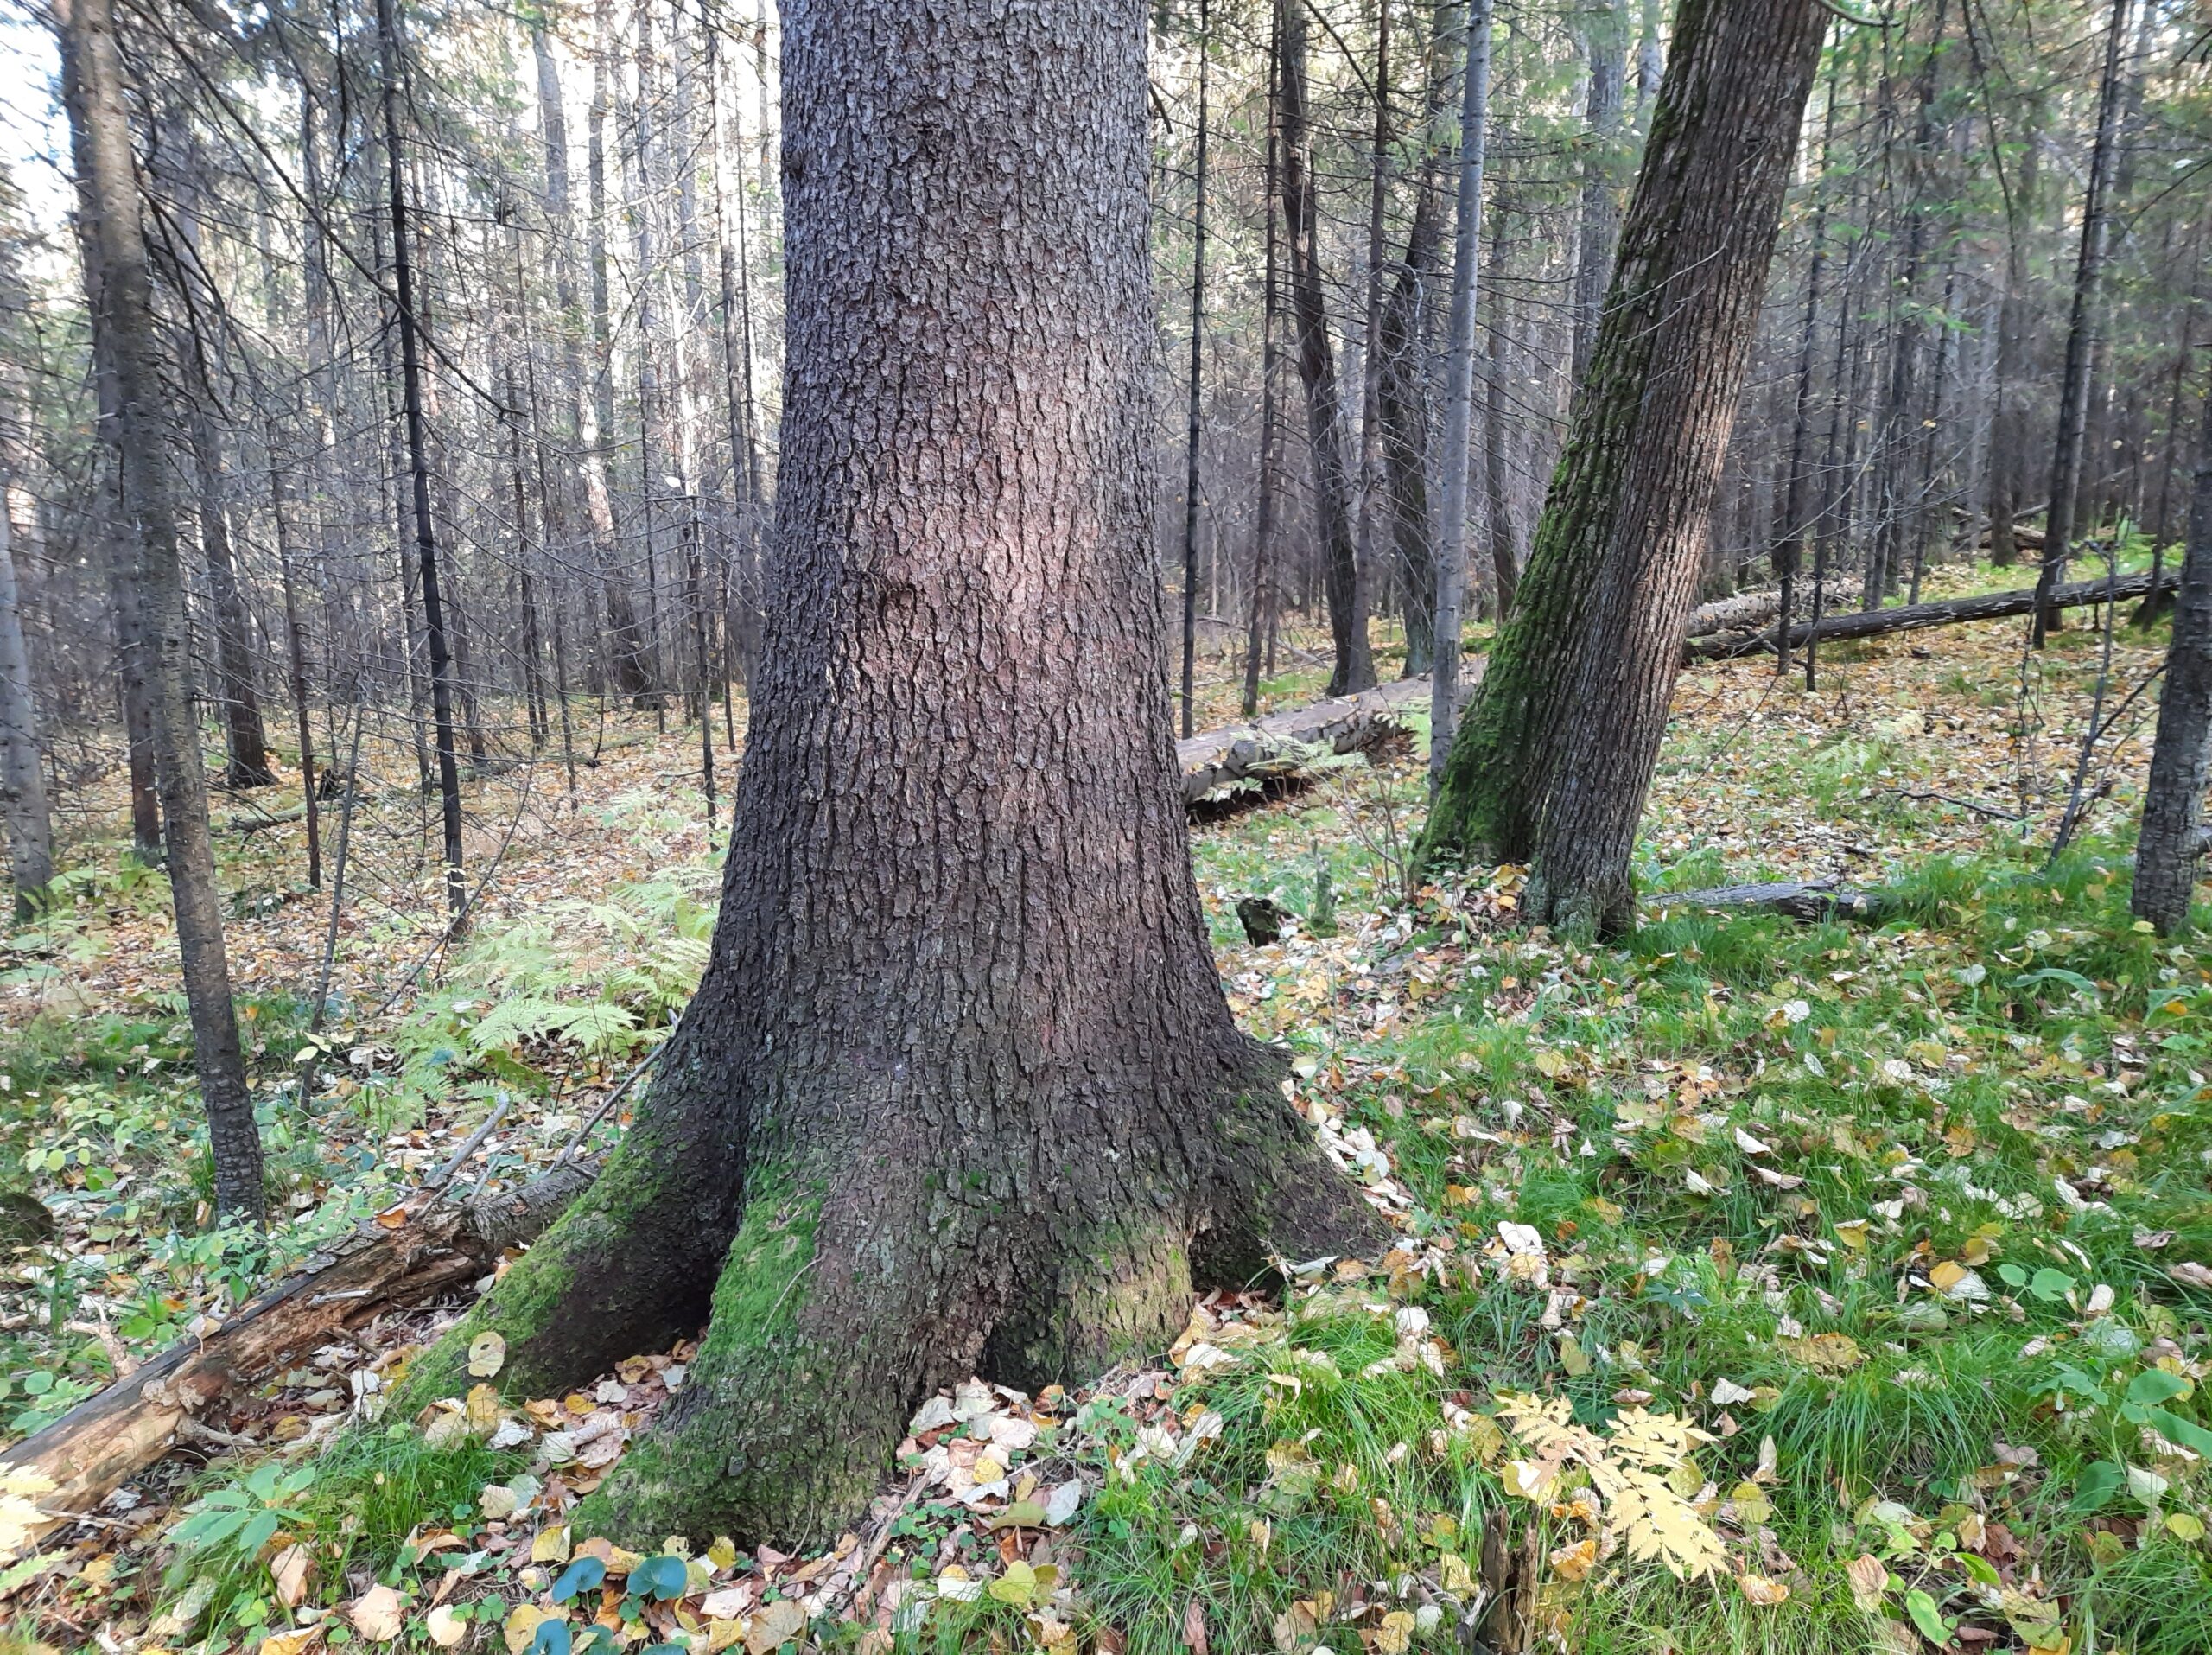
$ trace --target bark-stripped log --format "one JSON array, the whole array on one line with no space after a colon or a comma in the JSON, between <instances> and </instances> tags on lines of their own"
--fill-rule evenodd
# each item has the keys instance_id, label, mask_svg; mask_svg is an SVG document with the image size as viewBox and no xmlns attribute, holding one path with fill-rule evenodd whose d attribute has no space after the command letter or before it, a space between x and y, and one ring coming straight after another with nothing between
<instances>
[{"instance_id":1,"label":"bark-stripped log","mask_svg":"<svg viewBox=\"0 0 2212 1655\"><path fill-rule=\"evenodd\" d=\"M1368 745L1399 727L1429 698L1427 678L1402 678L1360 694L1332 698L1266 716L1252 723L1205 732L1176 744L1185 805L1199 803L1219 789L1241 781L1295 778L1317 747L1341 754ZM1479 679L1482 661L1478 658L1462 665L1462 678L1470 684Z\"/></svg>"},{"instance_id":2,"label":"bark-stripped log","mask_svg":"<svg viewBox=\"0 0 2212 1655\"><path fill-rule=\"evenodd\" d=\"M1831 614L1817 623L1800 623L1790 627L1789 644L1794 650L1816 636L1821 641L1861 639L1917 629L2027 614L2037 608L2033 589L2016 589L1889 608ZM2143 570L2109 581L2101 578L2061 585L2050 595L2051 608L2060 608L2142 597L2152 592L2152 574ZM1691 642L1685 651L1689 659L1726 659L1770 650L1774 646L1771 630L1746 635L1725 636ZM2178 571L2168 568L2158 579L2160 592L2172 590L2178 584Z\"/></svg>"},{"instance_id":3,"label":"bark-stripped log","mask_svg":"<svg viewBox=\"0 0 2212 1655\"><path fill-rule=\"evenodd\" d=\"M1692 907L1772 913L1802 920L1851 920L1877 924L1897 912L1897 898L1888 892L1853 888L1830 882L1778 882L1711 888L1686 892L1651 893L1644 898L1645 906L1662 908Z\"/></svg>"},{"instance_id":4,"label":"bark-stripped log","mask_svg":"<svg viewBox=\"0 0 2212 1655\"><path fill-rule=\"evenodd\" d=\"M506 1248L534 1238L591 1181L600 1164L596 1156L563 1163L520 1190L458 1202L429 1201L391 1227L372 1220L239 1309L213 1333L179 1343L0 1455L7 1468L41 1475L54 1485L36 1499L50 1519L32 1530L32 1541L95 1507L108 1493L166 1454L194 1418L385 1312L464 1288L486 1272Z\"/></svg>"}]
</instances>

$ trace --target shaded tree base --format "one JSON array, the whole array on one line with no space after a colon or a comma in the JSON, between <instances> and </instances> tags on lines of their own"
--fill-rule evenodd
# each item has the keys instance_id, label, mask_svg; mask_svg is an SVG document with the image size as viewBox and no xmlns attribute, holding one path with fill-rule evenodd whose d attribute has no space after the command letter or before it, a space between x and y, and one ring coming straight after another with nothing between
<instances>
[{"instance_id":1,"label":"shaded tree base","mask_svg":"<svg viewBox=\"0 0 2212 1655\"><path fill-rule=\"evenodd\" d=\"M1375 1251L1388 1228L1327 1159L1280 1090L1281 1060L1242 1039L1224 1084L1199 1095L1163 1098L1141 1088L1117 1100L1123 1123L1055 1143L1049 1164L1004 1145L953 1144L940 1156L757 1152L744 1170L741 1219L714 1264L668 1219L689 1206L652 1124L616 1153L595 1188L411 1372L398 1401L406 1411L467 1389L467 1344L484 1330L501 1333L510 1354L498 1383L515 1394L548 1395L707 1324L685 1387L575 1516L578 1530L642 1545L680 1531L804 1547L834 1539L876 1493L914 1410L926 1395L973 1374L1027 1389L1084 1382L1116 1362L1163 1349L1184 1327L1194 1293L1248 1285L1279 1259ZM1086 1101L1085 1117L1118 1112L1111 1093Z\"/></svg>"}]
</instances>

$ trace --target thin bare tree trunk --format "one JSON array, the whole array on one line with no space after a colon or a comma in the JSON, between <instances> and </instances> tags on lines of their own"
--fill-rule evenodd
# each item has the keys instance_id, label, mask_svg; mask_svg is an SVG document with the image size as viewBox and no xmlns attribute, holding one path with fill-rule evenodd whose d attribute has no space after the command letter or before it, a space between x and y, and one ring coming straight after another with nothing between
<instances>
[{"instance_id":1,"label":"thin bare tree trunk","mask_svg":"<svg viewBox=\"0 0 2212 1655\"><path fill-rule=\"evenodd\" d=\"M1446 384L1446 417L1443 444L1443 489L1434 603L1429 774L1432 792L1439 786L1457 727L1463 600L1467 576L1467 536L1478 268L1481 254L1482 193L1486 155L1492 0L1467 0L1464 9L1465 54L1462 88L1453 265Z\"/></svg>"},{"instance_id":2,"label":"thin bare tree trunk","mask_svg":"<svg viewBox=\"0 0 2212 1655\"><path fill-rule=\"evenodd\" d=\"M2212 393L2207 394L2181 583L2174 605L2171 639L2139 834L2132 897L2133 913L2168 936L2186 929L2199 866L2207 850L2203 798L2212 780Z\"/></svg>"},{"instance_id":3,"label":"thin bare tree trunk","mask_svg":"<svg viewBox=\"0 0 2212 1655\"><path fill-rule=\"evenodd\" d=\"M1306 17L1300 0L1292 0L1284 22L1281 60L1281 187L1300 373L1305 387L1314 486L1313 503L1334 652L1328 693L1340 695L1372 686L1374 677L1353 523L1352 481L1347 464L1340 396L1319 263L1318 194L1313 175L1312 124L1307 74Z\"/></svg>"},{"instance_id":4,"label":"thin bare tree trunk","mask_svg":"<svg viewBox=\"0 0 2212 1655\"><path fill-rule=\"evenodd\" d=\"M389 208L392 242L392 270L400 340L403 412L411 491L413 523L427 641L442 829L442 859L450 927L456 932L465 925L467 893L462 869L462 813L455 738L453 678L439 580L439 560L431 503L427 432L423 413L418 322L410 256L406 181L399 113L403 60L396 0L378 0L377 12L382 77L383 133L389 173Z\"/></svg>"},{"instance_id":5,"label":"thin bare tree trunk","mask_svg":"<svg viewBox=\"0 0 2212 1655\"><path fill-rule=\"evenodd\" d=\"M40 722L21 614L14 552L14 525L9 505L9 477L0 473L0 819L4 819L16 914L20 920L30 918L54 875L52 829L45 781Z\"/></svg>"},{"instance_id":6,"label":"thin bare tree trunk","mask_svg":"<svg viewBox=\"0 0 2212 1655\"><path fill-rule=\"evenodd\" d=\"M98 271L87 283L87 298L117 379L116 439L126 511L137 531L136 575L153 647L153 746L161 792L168 866L197 1073L208 1123L217 1213L258 1224L265 1213L262 1154L232 1004L219 892L208 831L205 776L191 705L181 558L167 451L168 436L149 266L134 177L133 146L109 0L58 0L55 9L67 74L75 91L69 111L85 169L84 201L93 220L87 240Z\"/></svg>"},{"instance_id":7,"label":"thin bare tree trunk","mask_svg":"<svg viewBox=\"0 0 2212 1655\"><path fill-rule=\"evenodd\" d=\"M2084 202L2054 447L2049 510L2037 589L2048 595L2063 577L2069 558L2083 470L2083 450L2094 360L2102 324L2101 288L2109 232L2108 199L2124 83L2122 60L2129 0L2113 0L2108 25L2098 121ZM2031 640L2038 649L2058 621L2056 608L2038 609Z\"/></svg>"},{"instance_id":8,"label":"thin bare tree trunk","mask_svg":"<svg viewBox=\"0 0 2212 1655\"><path fill-rule=\"evenodd\" d=\"M1193 266L1190 305L1190 340L1187 384L1186 466L1184 501L1180 710L1181 735L1188 739L1194 732L1198 591L1198 559L1206 241L1208 112L1210 46L1208 0L1198 0L1198 66L1194 194Z\"/></svg>"},{"instance_id":9,"label":"thin bare tree trunk","mask_svg":"<svg viewBox=\"0 0 2212 1655\"><path fill-rule=\"evenodd\" d=\"M1280 173L1280 116L1283 6L1291 0L1272 0L1266 94L1266 137L1263 188L1264 233L1262 360L1262 417L1258 458L1258 484L1242 710L1247 718L1257 716L1264 635L1271 616L1276 582L1276 520L1280 478L1277 327L1280 299L1277 208Z\"/></svg>"}]
</instances>

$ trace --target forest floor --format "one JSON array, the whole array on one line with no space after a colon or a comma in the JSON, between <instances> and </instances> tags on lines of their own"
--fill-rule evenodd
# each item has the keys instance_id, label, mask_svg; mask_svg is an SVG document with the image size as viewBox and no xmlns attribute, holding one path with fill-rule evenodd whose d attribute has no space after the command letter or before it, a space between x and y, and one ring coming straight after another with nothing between
<instances>
[{"instance_id":1,"label":"forest floor","mask_svg":"<svg viewBox=\"0 0 2212 1655\"><path fill-rule=\"evenodd\" d=\"M1754 659L1685 672L1639 855L1646 923L1624 945L1586 946L1514 926L1515 869L1408 889L1404 857L1422 802L1421 732L1294 792L1209 813L1193 849L1224 980L1247 1028L1292 1050L1297 1104L1400 1233L1387 1256L1304 1271L1279 1295L1207 1301L1158 1365L1035 1398L969 1385L922 1409L900 1480L839 1549L804 1559L692 1536L637 1558L569 1531L564 1516L683 1378L686 1350L645 1353L578 1393L501 1407L488 1392L418 1421L378 1417L378 1394L442 1313L390 1318L243 1399L219 1428L252 1446L150 1472L56 1545L0 1573L13 1638L56 1649L307 1651L361 1643L572 1655L594 1623L636 1647L1351 1652L1461 1649L1486 1515L1538 1536L1528 1609L1543 1639L1583 1651L2019 1649L2163 1655L2212 1649L2212 1410L2196 1391L2212 1355L2212 952L2149 936L2128 919L2126 867L2164 631L2100 635L2082 618L2024 664L2016 623L1956 627L1829 650L1817 694ZM700 795L696 726L612 719L570 804L556 763L479 785L471 862L494 865L469 942L439 958L411 788L388 780L355 824L359 907L340 923L317 1092L295 1095L328 905L304 888L297 824L223 837L233 952L283 1221L262 1239L213 1233L161 882L101 840L79 844L67 904L0 959L0 1168L53 1213L58 1234L12 1253L0 1291L0 1442L23 1435L402 1195L499 1111L461 1178L518 1181L559 1152L680 1008L705 960L716 888ZM1902 916L1878 927L1709 912L1665 895L1735 880L1821 877L1897 892ZM1262 893L1294 916L1281 942L1249 945L1233 903ZM1321 673L1305 663L1267 686L1273 706L1310 699ZM1236 686L1219 665L1198 725L1232 722ZM2108 732L2073 782L2101 677ZM2088 804L2069 853L2046 859L2075 792ZM35 1492L0 1486L0 1541Z\"/></svg>"}]
</instances>

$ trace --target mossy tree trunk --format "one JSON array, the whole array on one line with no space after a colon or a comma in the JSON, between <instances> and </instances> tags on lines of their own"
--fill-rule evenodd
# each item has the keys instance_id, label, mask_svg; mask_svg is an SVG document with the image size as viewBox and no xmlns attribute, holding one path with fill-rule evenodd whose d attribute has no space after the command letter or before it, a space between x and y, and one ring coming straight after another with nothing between
<instances>
[{"instance_id":1,"label":"mossy tree trunk","mask_svg":"<svg viewBox=\"0 0 2212 1655\"><path fill-rule=\"evenodd\" d=\"M1365 1247L1376 1225L1281 1095L1278 1061L1234 1028L1207 948L1173 762L1166 642L1151 542L1147 106L1142 0L1049 9L957 0L918 12L842 0L795 0L783 14L789 300L784 462L761 663L712 961L632 1130L593 1189L417 1372L412 1397L464 1386L460 1350L486 1327L510 1340L502 1382L537 1395L710 1323L691 1381L578 1522L630 1539L723 1531L790 1544L834 1534L872 1493L918 1399L974 1371L1014 1383L1074 1378L1172 1338L1198 1285L1245 1281L1269 1259Z\"/></svg>"},{"instance_id":2,"label":"mossy tree trunk","mask_svg":"<svg viewBox=\"0 0 2212 1655\"><path fill-rule=\"evenodd\" d=\"M1426 858L1479 855L1536 864L1531 918L1548 921L1586 918L1610 931L1630 919L1629 856L1656 756L1699 575L1707 522L1749 355L1792 156L1828 14L1816 0L1687 0L1681 9L1636 193L1627 216L1586 380L1577 391L1570 430L1512 612L1449 756L1422 846Z\"/></svg>"}]
</instances>

